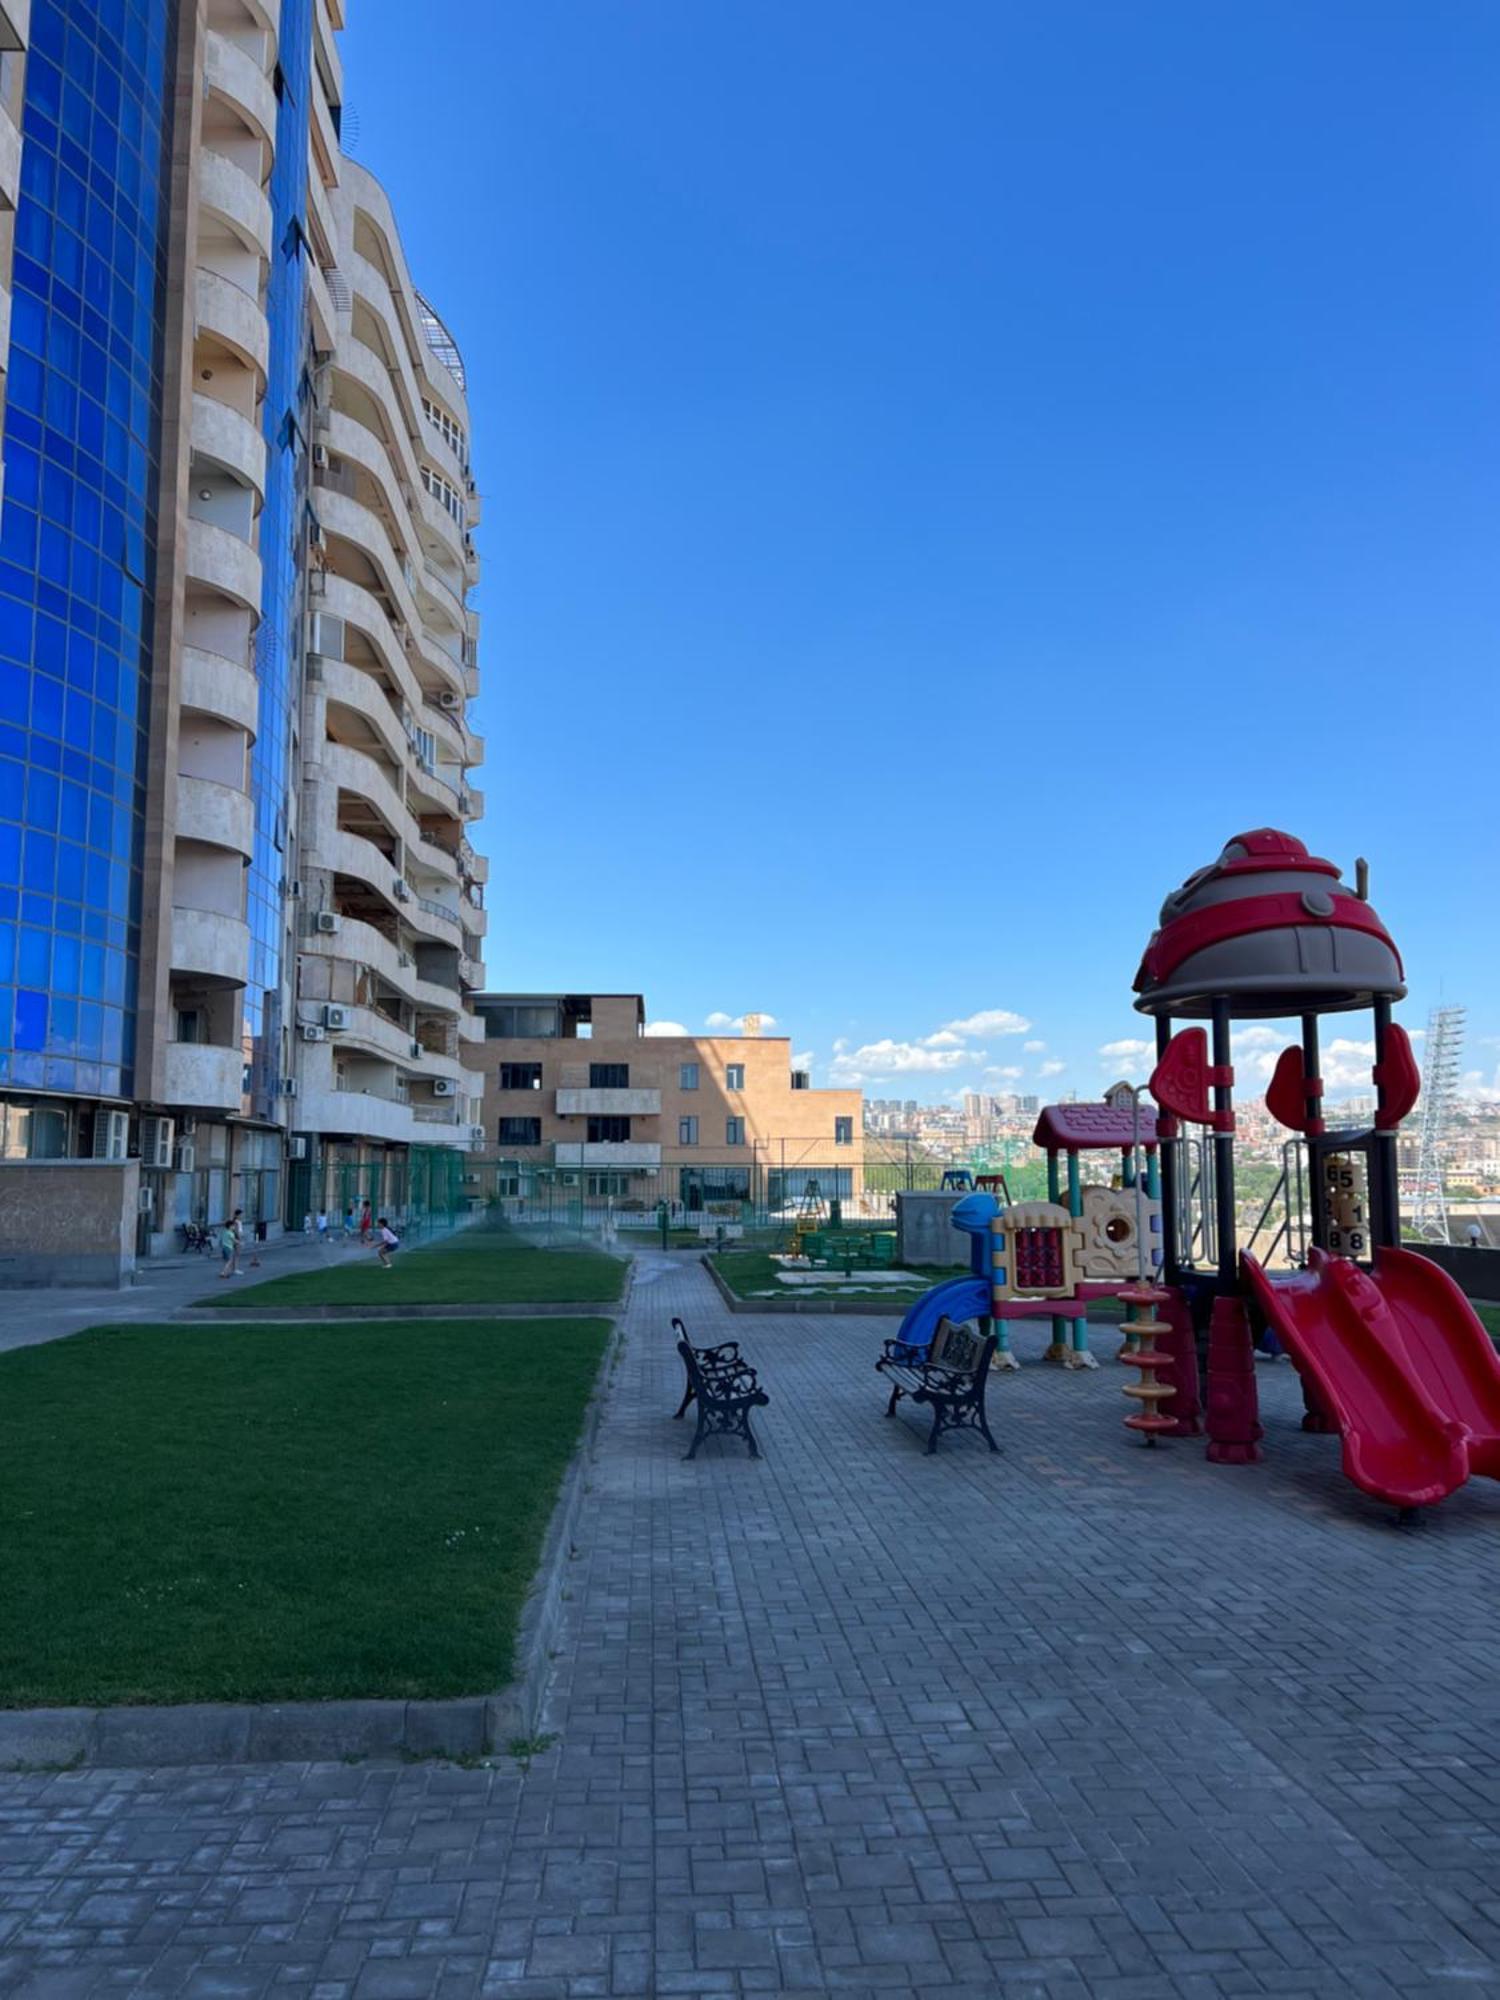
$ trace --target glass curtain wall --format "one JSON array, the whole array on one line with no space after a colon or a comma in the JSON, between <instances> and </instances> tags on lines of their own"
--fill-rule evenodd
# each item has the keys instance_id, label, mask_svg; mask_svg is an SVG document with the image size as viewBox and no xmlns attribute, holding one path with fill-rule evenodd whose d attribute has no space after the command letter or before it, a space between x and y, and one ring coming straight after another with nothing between
<instances>
[{"instance_id":1,"label":"glass curtain wall","mask_svg":"<svg viewBox=\"0 0 1500 2000\"><path fill-rule=\"evenodd\" d=\"M0 1084L120 1098L132 1093L146 742L152 625L166 257L172 0L32 0L25 91L0 531Z\"/></svg>"}]
</instances>

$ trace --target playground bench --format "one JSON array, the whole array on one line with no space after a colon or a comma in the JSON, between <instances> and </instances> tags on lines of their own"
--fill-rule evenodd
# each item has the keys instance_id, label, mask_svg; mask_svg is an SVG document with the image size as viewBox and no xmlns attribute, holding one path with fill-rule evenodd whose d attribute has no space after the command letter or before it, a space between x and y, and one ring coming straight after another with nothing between
<instances>
[{"instance_id":1,"label":"playground bench","mask_svg":"<svg viewBox=\"0 0 1500 2000\"><path fill-rule=\"evenodd\" d=\"M705 1436L720 1434L742 1436L753 1459L761 1455L748 1419L751 1408L768 1406L769 1396L760 1387L756 1370L743 1360L736 1342L725 1342L714 1348L696 1349L690 1344L682 1320L674 1318L671 1325L678 1336L677 1346L686 1374L686 1390L675 1417L682 1418L691 1403L697 1405L697 1429L685 1459L691 1461Z\"/></svg>"},{"instance_id":2,"label":"playground bench","mask_svg":"<svg viewBox=\"0 0 1500 2000\"><path fill-rule=\"evenodd\" d=\"M943 1318L928 1347L888 1339L875 1368L890 1379L892 1387L886 1415L894 1418L902 1396L931 1407L933 1419L926 1452L933 1454L943 1431L970 1427L979 1430L992 1452L999 1450L989 1430L985 1412L985 1391L996 1343L995 1334L979 1336Z\"/></svg>"}]
</instances>

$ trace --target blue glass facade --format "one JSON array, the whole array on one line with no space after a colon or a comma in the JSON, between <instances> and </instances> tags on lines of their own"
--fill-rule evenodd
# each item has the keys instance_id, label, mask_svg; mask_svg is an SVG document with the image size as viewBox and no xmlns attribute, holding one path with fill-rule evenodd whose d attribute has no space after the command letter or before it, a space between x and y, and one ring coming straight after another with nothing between
<instances>
[{"instance_id":1,"label":"blue glass facade","mask_svg":"<svg viewBox=\"0 0 1500 2000\"><path fill-rule=\"evenodd\" d=\"M274 168L267 192L273 213L273 249L267 301L270 345L263 423L268 452L266 490L260 525L264 601L255 644L260 714L250 770L256 817L247 906L251 945L250 982L245 998L245 1031L250 1052L248 1112L277 1117L276 1081L281 1069L284 882L295 870L289 848L291 729L302 673L307 496L307 415L310 402L306 217L312 50L312 0L282 0L279 44L281 75Z\"/></svg>"},{"instance_id":2,"label":"blue glass facade","mask_svg":"<svg viewBox=\"0 0 1500 2000\"><path fill-rule=\"evenodd\" d=\"M21 185L17 211L0 540L0 1085L122 1096L131 1094L141 889L140 870L152 615L167 219L165 179L172 0L33 0L25 83Z\"/></svg>"}]
</instances>

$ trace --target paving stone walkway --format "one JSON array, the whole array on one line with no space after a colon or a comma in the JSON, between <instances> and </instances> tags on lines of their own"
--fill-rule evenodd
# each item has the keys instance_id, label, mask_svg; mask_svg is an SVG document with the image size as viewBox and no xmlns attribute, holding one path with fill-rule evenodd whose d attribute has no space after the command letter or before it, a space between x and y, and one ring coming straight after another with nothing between
<instances>
[{"instance_id":1,"label":"paving stone walkway","mask_svg":"<svg viewBox=\"0 0 1500 2000\"><path fill-rule=\"evenodd\" d=\"M365 1765L14 1776L0 1780L0 1994L312 1995L319 2000L494 1994L518 2000L624 1995L1094 1996L1094 2000L1449 1995L1500 1989L1500 1489L1478 1482L1408 1531L1338 1477L1336 1441L1301 1436L1297 1387L1284 1363L1260 1372L1270 1455L1258 1468L1209 1468L1195 1443L1147 1453L1121 1430L1123 1369L1074 1378L1035 1366L997 1384L992 1409L1003 1457L961 1437L927 1460L915 1422L887 1422L872 1362L889 1321L728 1317L697 1267L643 1259L600 1443L554 1696L558 1744L525 1770ZM688 1467L667 1318L676 1309L701 1340L740 1337L772 1388L760 1463L719 1442Z\"/></svg>"}]
</instances>

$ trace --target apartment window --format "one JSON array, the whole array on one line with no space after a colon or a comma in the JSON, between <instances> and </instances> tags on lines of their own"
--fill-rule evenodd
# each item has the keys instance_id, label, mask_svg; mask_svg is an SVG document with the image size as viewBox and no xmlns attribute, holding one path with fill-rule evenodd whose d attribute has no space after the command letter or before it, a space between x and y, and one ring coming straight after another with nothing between
<instances>
[{"instance_id":1,"label":"apartment window","mask_svg":"<svg viewBox=\"0 0 1500 2000\"><path fill-rule=\"evenodd\" d=\"M745 1084L745 1070L743 1064L727 1064L726 1069L726 1088L732 1091L743 1091Z\"/></svg>"},{"instance_id":2,"label":"apartment window","mask_svg":"<svg viewBox=\"0 0 1500 2000\"><path fill-rule=\"evenodd\" d=\"M485 1024L486 1039L558 1038L561 1034L560 1011L556 1003L530 1004L497 1003L477 1009Z\"/></svg>"},{"instance_id":3,"label":"apartment window","mask_svg":"<svg viewBox=\"0 0 1500 2000\"><path fill-rule=\"evenodd\" d=\"M503 1091L516 1090L540 1090L542 1086L542 1064L534 1062L510 1062L499 1065L498 1088Z\"/></svg>"},{"instance_id":4,"label":"apartment window","mask_svg":"<svg viewBox=\"0 0 1500 2000\"><path fill-rule=\"evenodd\" d=\"M424 396L423 401L423 412L430 425L437 430L467 470L467 443L462 429L436 404Z\"/></svg>"},{"instance_id":5,"label":"apartment window","mask_svg":"<svg viewBox=\"0 0 1500 2000\"><path fill-rule=\"evenodd\" d=\"M731 1116L726 1119L725 1135L726 1145L737 1146L745 1144L745 1122L743 1117Z\"/></svg>"},{"instance_id":6,"label":"apartment window","mask_svg":"<svg viewBox=\"0 0 1500 2000\"><path fill-rule=\"evenodd\" d=\"M686 1147L698 1145L698 1120L696 1116L686 1116L679 1119L679 1145Z\"/></svg>"},{"instance_id":7,"label":"apartment window","mask_svg":"<svg viewBox=\"0 0 1500 2000\"><path fill-rule=\"evenodd\" d=\"M593 1089L624 1089L629 1087L629 1065L618 1063L590 1063L589 1084Z\"/></svg>"},{"instance_id":8,"label":"apartment window","mask_svg":"<svg viewBox=\"0 0 1500 2000\"><path fill-rule=\"evenodd\" d=\"M629 1142L631 1135L631 1120L629 1116L605 1115L589 1117L587 1121L587 1143L616 1143Z\"/></svg>"},{"instance_id":9,"label":"apartment window","mask_svg":"<svg viewBox=\"0 0 1500 2000\"><path fill-rule=\"evenodd\" d=\"M176 1009L174 1016L174 1039L177 1043L196 1044L202 1040L202 1017L198 1009Z\"/></svg>"},{"instance_id":10,"label":"apartment window","mask_svg":"<svg viewBox=\"0 0 1500 2000\"><path fill-rule=\"evenodd\" d=\"M699 1065L695 1062L685 1062L679 1066L679 1088L684 1091L696 1091L699 1087Z\"/></svg>"},{"instance_id":11,"label":"apartment window","mask_svg":"<svg viewBox=\"0 0 1500 2000\"><path fill-rule=\"evenodd\" d=\"M541 1145L541 1121L539 1117L501 1117L498 1127L498 1143L502 1146L521 1146L532 1147Z\"/></svg>"},{"instance_id":12,"label":"apartment window","mask_svg":"<svg viewBox=\"0 0 1500 2000\"><path fill-rule=\"evenodd\" d=\"M442 476L424 465L420 469L424 489L439 502L455 521L463 525L465 509L463 498Z\"/></svg>"},{"instance_id":13,"label":"apartment window","mask_svg":"<svg viewBox=\"0 0 1500 2000\"><path fill-rule=\"evenodd\" d=\"M853 1145L853 1118L848 1116L835 1118L834 1144L842 1146Z\"/></svg>"}]
</instances>

